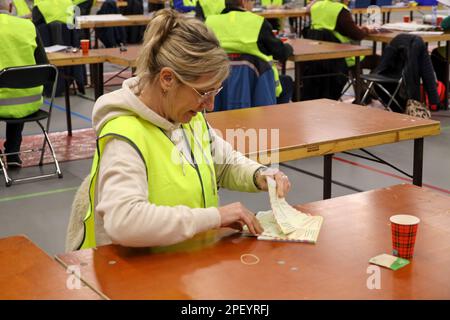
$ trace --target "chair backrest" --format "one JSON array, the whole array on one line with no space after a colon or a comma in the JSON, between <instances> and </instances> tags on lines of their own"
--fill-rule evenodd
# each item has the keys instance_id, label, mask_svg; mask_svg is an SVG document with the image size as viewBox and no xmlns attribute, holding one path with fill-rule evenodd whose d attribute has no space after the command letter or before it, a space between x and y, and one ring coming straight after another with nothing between
<instances>
[{"instance_id":1,"label":"chair backrest","mask_svg":"<svg viewBox=\"0 0 450 320\"><path fill-rule=\"evenodd\" d=\"M53 65L49 64L43 65L35 65L15 67L6 68L0 71L0 88L19 89L25 89L48 85L47 86L52 88L49 109L49 114L47 122L47 130L48 132L50 121L51 113L53 105L56 89L58 73L58 69ZM18 104L24 103L23 101L19 100Z\"/></svg>"},{"instance_id":2,"label":"chair backrest","mask_svg":"<svg viewBox=\"0 0 450 320\"><path fill-rule=\"evenodd\" d=\"M48 64L43 65L35 65L15 67L6 68L0 71L0 88L20 89L24 89L36 87L45 85L50 84L54 86L58 73L57 69L54 65Z\"/></svg>"},{"instance_id":3,"label":"chair backrest","mask_svg":"<svg viewBox=\"0 0 450 320\"><path fill-rule=\"evenodd\" d=\"M215 111L219 111L252 107L259 106L272 105L276 104L275 87L274 75L270 63L263 60L255 56L247 54L228 54L231 61L231 71L229 76L223 84L223 88L215 100Z\"/></svg>"}]
</instances>

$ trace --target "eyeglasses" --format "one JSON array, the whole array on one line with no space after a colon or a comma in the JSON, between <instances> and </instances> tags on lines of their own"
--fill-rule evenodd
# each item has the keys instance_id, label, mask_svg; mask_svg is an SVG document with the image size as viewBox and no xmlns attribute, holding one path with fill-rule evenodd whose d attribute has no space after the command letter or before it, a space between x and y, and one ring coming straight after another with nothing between
<instances>
[{"instance_id":1,"label":"eyeglasses","mask_svg":"<svg viewBox=\"0 0 450 320\"><path fill-rule=\"evenodd\" d=\"M196 89L192 87L191 87L199 96L199 103L203 103L210 99L211 98L215 97L223 88L223 86L217 89L213 90L203 93L201 93Z\"/></svg>"}]
</instances>

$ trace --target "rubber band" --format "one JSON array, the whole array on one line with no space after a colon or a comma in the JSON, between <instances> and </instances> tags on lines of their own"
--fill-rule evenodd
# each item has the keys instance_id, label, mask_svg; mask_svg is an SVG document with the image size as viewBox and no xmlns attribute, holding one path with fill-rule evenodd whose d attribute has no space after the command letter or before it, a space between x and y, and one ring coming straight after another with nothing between
<instances>
[{"instance_id":1,"label":"rubber band","mask_svg":"<svg viewBox=\"0 0 450 320\"><path fill-rule=\"evenodd\" d=\"M251 254L242 254L240 258L241 262L242 263L246 265L254 265L260 262L260 258L255 255ZM250 262L245 261L245 257L253 257L254 259L254 261Z\"/></svg>"}]
</instances>

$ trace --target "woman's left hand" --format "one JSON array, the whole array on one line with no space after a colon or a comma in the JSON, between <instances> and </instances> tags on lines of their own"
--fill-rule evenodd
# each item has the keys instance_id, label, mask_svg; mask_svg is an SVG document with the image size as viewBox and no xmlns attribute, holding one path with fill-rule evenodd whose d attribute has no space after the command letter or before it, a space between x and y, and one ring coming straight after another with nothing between
<instances>
[{"instance_id":1,"label":"woman's left hand","mask_svg":"<svg viewBox=\"0 0 450 320\"><path fill-rule=\"evenodd\" d=\"M269 168L264 170L260 170L257 172L255 177L256 183L259 189L266 191L268 190L267 177L270 177L276 181L277 189L277 193L279 198L284 198L287 194L291 188L291 184L288 177L282 172L277 169Z\"/></svg>"}]
</instances>

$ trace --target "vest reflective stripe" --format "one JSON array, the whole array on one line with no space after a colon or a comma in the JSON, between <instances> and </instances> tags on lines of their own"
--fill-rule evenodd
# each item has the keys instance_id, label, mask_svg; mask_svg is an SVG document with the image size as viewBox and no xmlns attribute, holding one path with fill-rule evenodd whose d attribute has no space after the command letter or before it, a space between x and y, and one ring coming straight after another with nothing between
<instances>
[{"instance_id":1,"label":"vest reflective stripe","mask_svg":"<svg viewBox=\"0 0 450 320\"><path fill-rule=\"evenodd\" d=\"M284 3L283 2L282 0L262 0L261 3L263 6L267 6L272 5L280 6Z\"/></svg>"},{"instance_id":2,"label":"vest reflective stripe","mask_svg":"<svg viewBox=\"0 0 450 320\"><path fill-rule=\"evenodd\" d=\"M28 20L4 14L0 14L0 70L10 67L32 65L36 64L34 53L37 46L36 41L36 29L32 22ZM43 101L42 96L43 86L26 89L20 89L0 88L0 117L21 118L29 115L37 111L41 106Z\"/></svg>"},{"instance_id":3,"label":"vest reflective stripe","mask_svg":"<svg viewBox=\"0 0 450 320\"><path fill-rule=\"evenodd\" d=\"M57 21L67 24L72 25L74 21L74 6L71 0L35 0L35 4L38 8L45 20L47 24L52 22Z\"/></svg>"},{"instance_id":4,"label":"vest reflective stripe","mask_svg":"<svg viewBox=\"0 0 450 320\"><path fill-rule=\"evenodd\" d=\"M339 14L343 8L347 9L347 6L341 3L328 0L323 0L315 3L311 8L311 28L318 30L323 29L331 31L341 43L350 43L351 39L340 34L339 32L335 31L337 20ZM346 59L347 66L350 67L355 65L355 57L350 57Z\"/></svg>"},{"instance_id":5,"label":"vest reflective stripe","mask_svg":"<svg viewBox=\"0 0 450 320\"><path fill-rule=\"evenodd\" d=\"M228 53L237 53L254 55L271 64L275 80L275 92L277 97L281 94L282 88L279 79L279 74L275 64L273 64L273 57L263 54L259 49L257 43L258 38L264 18L250 12L230 11L229 13L211 16L207 18L205 22L207 26L211 28L220 42L222 48Z\"/></svg>"},{"instance_id":6,"label":"vest reflective stripe","mask_svg":"<svg viewBox=\"0 0 450 320\"><path fill-rule=\"evenodd\" d=\"M179 152L177 148L161 129L150 123L140 118L132 116L122 116L109 121L102 129L97 144L97 152L94 156L89 193L90 199L90 206L85 218L85 236L81 248L90 248L96 246L94 213L95 197L95 191L98 169L98 164L107 141L112 138L118 138L128 142L137 150L146 165L148 186L148 197L149 202L157 205L170 206L184 205L193 208L217 207L218 203L216 176L211 152L208 128L202 114L198 113L188 124L182 125L184 133L179 135L186 138L189 143L196 165L191 165Z\"/></svg>"},{"instance_id":7,"label":"vest reflective stripe","mask_svg":"<svg viewBox=\"0 0 450 320\"><path fill-rule=\"evenodd\" d=\"M202 8L204 15L206 18L211 15L217 15L221 13L225 8L225 0L198 0L199 3Z\"/></svg>"},{"instance_id":8,"label":"vest reflective stripe","mask_svg":"<svg viewBox=\"0 0 450 320\"><path fill-rule=\"evenodd\" d=\"M25 1L26 0L13 0L13 3L16 9L17 16L21 17L24 16L31 14L31 10L30 9Z\"/></svg>"},{"instance_id":9,"label":"vest reflective stripe","mask_svg":"<svg viewBox=\"0 0 450 320\"><path fill-rule=\"evenodd\" d=\"M38 101L42 98L42 95L40 94L37 95L21 97L9 98L6 98L0 97L0 106L16 105L21 104L32 103Z\"/></svg>"}]
</instances>

